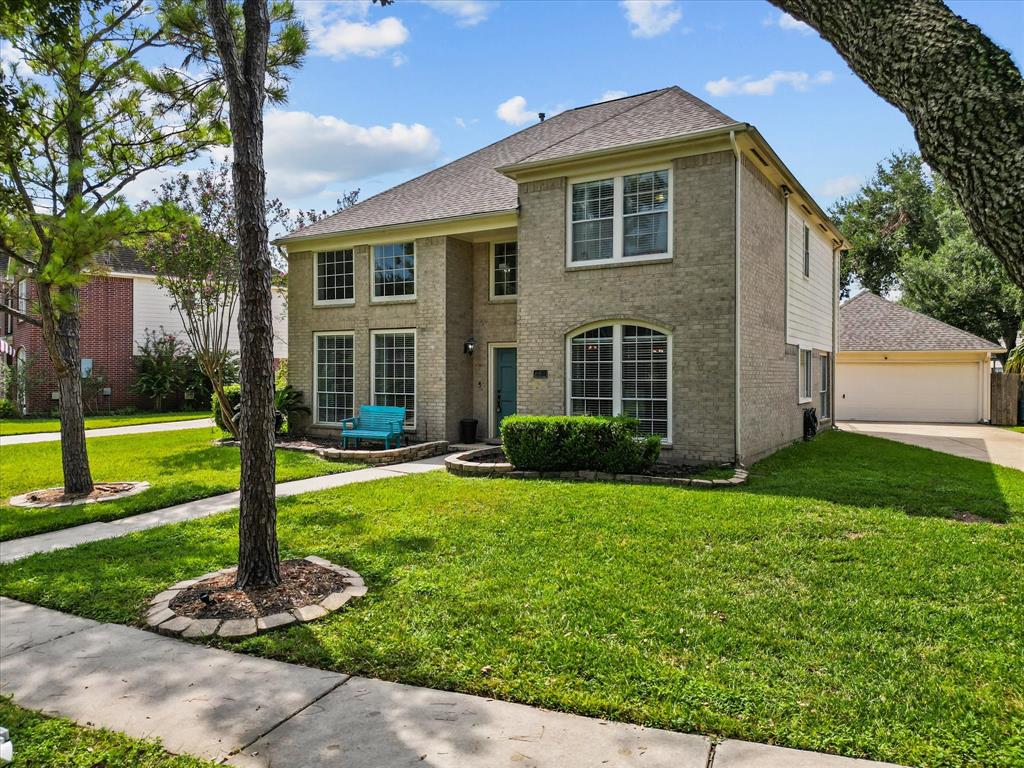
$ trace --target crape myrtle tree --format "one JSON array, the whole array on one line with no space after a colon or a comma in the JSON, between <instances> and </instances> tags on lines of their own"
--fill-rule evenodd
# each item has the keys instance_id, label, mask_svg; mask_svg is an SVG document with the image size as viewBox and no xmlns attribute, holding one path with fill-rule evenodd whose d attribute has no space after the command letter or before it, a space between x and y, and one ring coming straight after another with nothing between
<instances>
[{"instance_id":1,"label":"crape myrtle tree","mask_svg":"<svg viewBox=\"0 0 1024 768\"><path fill-rule=\"evenodd\" d=\"M211 73L205 92L227 102L233 151L232 174L239 268L239 315L241 408L238 427L241 457L238 588L273 587L281 582L276 527L274 431L275 421L272 311L272 269L266 212L263 146L263 111L266 100L283 101L289 68L299 65L307 47L305 32L290 2L207 0L167 0L162 15L173 30L175 42L190 52L190 61L199 62Z\"/></svg>"},{"instance_id":2,"label":"crape myrtle tree","mask_svg":"<svg viewBox=\"0 0 1024 768\"><path fill-rule=\"evenodd\" d=\"M1013 283L1024 289L1024 79L1007 52L991 41L978 27L953 13L941 0L769 0L776 6L812 27L839 52L852 69L872 90L902 111L913 126L924 161L948 182L974 233L1002 263Z\"/></svg>"},{"instance_id":3,"label":"crape myrtle tree","mask_svg":"<svg viewBox=\"0 0 1024 768\"><path fill-rule=\"evenodd\" d=\"M144 2L103 3L88 0L59 6L60 13L50 13L33 1L0 16L0 37L17 62L6 64L0 94L4 102L0 124L0 251L8 257L17 278L28 279L35 288L35 300L27 312L6 304L3 309L39 327L56 376L59 398L64 489L67 494L87 494L93 486L86 447L80 371L80 291L99 252L132 234L136 223L123 202L122 190L142 173L191 160L201 150L228 141L219 101L204 92L183 88L187 76L163 74L172 70L147 69L138 58L165 45L164 31Z\"/></svg>"}]
</instances>

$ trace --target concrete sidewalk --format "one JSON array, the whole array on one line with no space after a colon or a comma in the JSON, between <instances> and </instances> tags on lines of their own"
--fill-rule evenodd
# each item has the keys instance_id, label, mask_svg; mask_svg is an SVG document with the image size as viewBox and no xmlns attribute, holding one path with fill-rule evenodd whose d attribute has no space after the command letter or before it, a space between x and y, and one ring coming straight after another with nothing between
<instances>
[{"instance_id":1,"label":"concrete sidewalk","mask_svg":"<svg viewBox=\"0 0 1024 768\"><path fill-rule=\"evenodd\" d=\"M704 737L558 713L490 699L344 675L196 645L125 626L98 623L0 597L0 620L5 628L0 646L0 691L22 706L140 737L158 737L171 752L187 753L244 768L344 766L348 768L414 767L471 768L517 765L545 768L783 768L879 768L885 764L729 740L715 746ZM17 754L18 733L10 734Z\"/></svg>"},{"instance_id":2,"label":"concrete sidewalk","mask_svg":"<svg viewBox=\"0 0 1024 768\"><path fill-rule=\"evenodd\" d=\"M0 563L11 562L34 554L72 547L89 542L112 538L159 526L208 516L236 508L239 502L239 491L228 493L112 521L91 523L52 532L0 542ZM276 496L283 497L322 490L358 483L429 471L444 469L444 455L426 459L383 467L375 467L281 483L276 485Z\"/></svg>"},{"instance_id":3,"label":"concrete sidewalk","mask_svg":"<svg viewBox=\"0 0 1024 768\"><path fill-rule=\"evenodd\" d=\"M139 434L187 429L206 428L215 426L212 417L199 419L131 425L96 429L87 429L85 433L87 438ZM60 441L60 432L41 432L18 435L0 436L0 448L14 445Z\"/></svg>"}]
</instances>

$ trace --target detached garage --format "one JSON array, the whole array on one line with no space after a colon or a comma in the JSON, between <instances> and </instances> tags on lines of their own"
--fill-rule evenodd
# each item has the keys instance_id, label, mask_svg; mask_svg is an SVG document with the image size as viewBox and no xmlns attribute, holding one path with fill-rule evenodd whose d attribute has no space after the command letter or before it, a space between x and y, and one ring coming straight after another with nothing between
<instances>
[{"instance_id":1,"label":"detached garage","mask_svg":"<svg viewBox=\"0 0 1024 768\"><path fill-rule=\"evenodd\" d=\"M843 304L840 311L840 340L836 363L836 415L838 420L902 422L957 422L974 423L989 420L989 379L992 354L1003 351L1002 347L942 322L888 301L865 290Z\"/></svg>"}]
</instances>

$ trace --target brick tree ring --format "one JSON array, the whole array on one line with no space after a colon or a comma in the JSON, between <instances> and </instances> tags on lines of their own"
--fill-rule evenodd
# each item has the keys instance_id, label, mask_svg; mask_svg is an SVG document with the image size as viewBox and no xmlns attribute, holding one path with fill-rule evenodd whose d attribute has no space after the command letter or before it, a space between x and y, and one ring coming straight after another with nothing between
<instances>
[{"instance_id":1,"label":"brick tree ring","mask_svg":"<svg viewBox=\"0 0 1024 768\"><path fill-rule=\"evenodd\" d=\"M152 598L147 609L146 624L161 634L190 638L214 636L225 638L239 638L317 619L338 610L350 600L365 595L367 589L359 573L316 556L310 556L301 560L286 560L281 563L282 585L268 589L238 590L233 587L235 566L176 583Z\"/></svg>"},{"instance_id":2,"label":"brick tree ring","mask_svg":"<svg viewBox=\"0 0 1024 768\"><path fill-rule=\"evenodd\" d=\"M9 503L16 507L39 508L52 508L94 503L99 503L116 500L139 494L149 489L149 481L123 481L121 482L96 482L92 491L84 495L65 495L63 488L51 488L32 491L10 498Z\"/></svg>"}]
</instances>

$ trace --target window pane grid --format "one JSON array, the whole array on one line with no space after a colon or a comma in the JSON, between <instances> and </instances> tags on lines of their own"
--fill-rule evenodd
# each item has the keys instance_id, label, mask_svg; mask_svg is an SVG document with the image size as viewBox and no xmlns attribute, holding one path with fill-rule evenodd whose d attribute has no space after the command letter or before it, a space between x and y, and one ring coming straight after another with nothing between
<instances>
[{"instance_id":1,"label":"window pane grid","mask_svg":"<svg viewBox=\"0 0 1024 768\"><path fill-rule=\"evenodd\" d=\"M668 170L663 170L627 176L623 180L623 257L667 253L668 247Z\"/></svg>"},{"instance_id":2,"label":"window pane grid","mask_svg":"<svg viewBox=\"0 0 1024 768\"><path fill-rule=\"evenodd\" d=\"M612 416L614 411L613 332L612 325L585 331L571 340L571 368L570 372L571 404L571 415Z\"/></svg>"},{"instance_id":3,"label":"window pane grid","mask_svg":"<svg viewBox=\"0 0 1024 768\"><path fill-rule=\"evenodd\" d=\"M614 241L614 179L604 179L595 181L573 184L571 209L572 231L572 261L587 261L612 258Z\"/></svg>"},{"instance_id":4,"label":"window pane grid","mask_svg":"<svg viewBox=\"0 0 1024 768\"><path fill-rule=\"evenodd\" d=\"M642 326L622 326L622 413L639 420L639 432L668 438L668 340L666 335Z\"/></svg>"},{"instance_id":5,"label":"window pane grid","mask_svg":"<svg viewBox=\"0 0 1024 768\"><path fill-rule=\"evenodd\" d=\"M317 300L322 302L354 299L354 289L353 250L346 250L317 253Z\"/></svg>"},{"instance_id":6,"label":"window pane grid","mask_svg":"<svg viewBox=\"0 0 1024 768\"><path fill-rule=\"evenodd\" d=\"M517 294L517 242L508 242L504 243L496 243L494 247L494 273L493 277L494 291L494 296L513 296Z\"/></svg>"},{"instance_id":7,"label":"window pane grid","mask_svg":"<svg viewBox=\"0 0 1024 768\"><path fill-rule=\"evenodd\" d=\"M828 354L821 354L820 358L820 418L830 418L830 399L829 395L830 383L830 367L829 362L830 358Z\"/></svg>"},{"instance_id":8,"label":"window pane grid","mask_svg":"<svg viewBox=\"0 0 1024 768\"><path fill-rule=\"evenodd\" d=\"M415 422L415 333L378 333L374 335L374 405L404 407L406 411L406 425L412 427Z\"/></svg>"},{"instance_id":9,"label":"window pane grid","mask_svg":"<svg viewBox=\"0 0 1024 768\"><path fill-rule=\"evenodd\" d=\"M381 298L407 296L415 296L415 266L414 243L397 243L374 246L374 297Z\"/></svg>"},{"instance_id":10,"label":"window pane grid","mask_svg":"<svg viewBox=\"0 0 1024 768\"><path fill-rule=\"evenodd\" d=\"M318 423L336 424L353 417L353 383L354 375L353 340L350 335L317 335L316 360L316 415Z\"/></svg>"}]
</instances>

